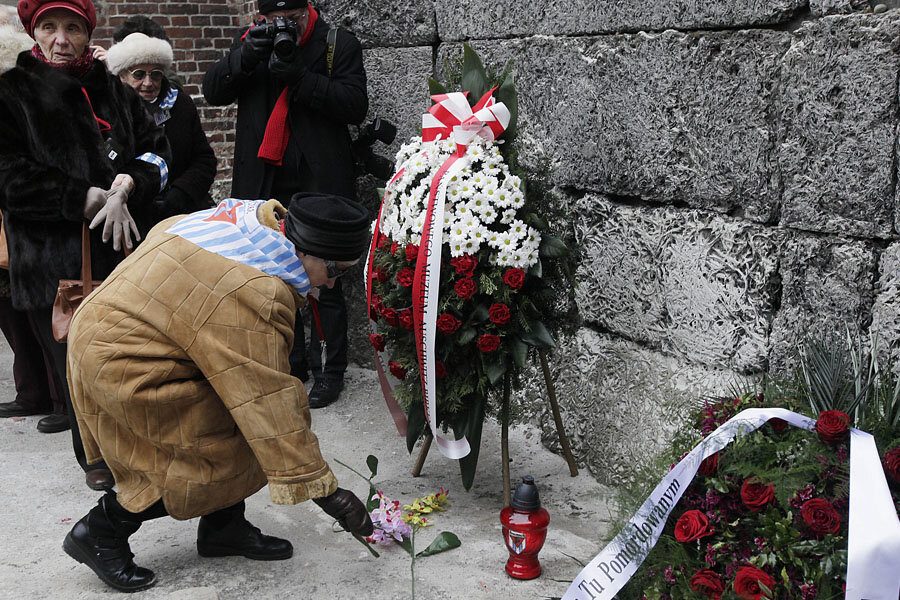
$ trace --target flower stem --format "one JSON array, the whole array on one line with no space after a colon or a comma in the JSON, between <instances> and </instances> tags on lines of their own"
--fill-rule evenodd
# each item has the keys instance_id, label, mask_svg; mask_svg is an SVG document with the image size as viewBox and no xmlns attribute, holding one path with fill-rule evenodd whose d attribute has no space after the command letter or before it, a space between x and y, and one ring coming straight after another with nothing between
<instances>
[{"instance_id":1,"label":"flower stem","mask_svg":"<svg viewBox=\"0 0 900 600\"><path fill-rule=\"evenodd\" d=\"M416 529L417 528L413 527L410 535L411 559L411 584L412 600L415 600L415 559L416 559L414 538Z\"/></svg>"}]
</instances>

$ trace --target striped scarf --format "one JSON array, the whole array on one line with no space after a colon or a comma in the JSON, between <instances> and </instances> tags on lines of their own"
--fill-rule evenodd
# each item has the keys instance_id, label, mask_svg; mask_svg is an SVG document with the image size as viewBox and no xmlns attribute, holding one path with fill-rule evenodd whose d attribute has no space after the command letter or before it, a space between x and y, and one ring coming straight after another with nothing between
<instances>
[{"instance_id":1,"label":"striped scarf","mask_svg":"<svg viewBox=\"0 0 900 600\"><path fill-rule=\"evenodd\" d=\"M279 233L261 224L257 216L257 209L266 201L262 200L247 201L227 198L213 208L190 214L168 229L167 233L175 234L203 249L277 277L294 287L301 296L306 296L310 289L309 279L292 243Z\"/></svg>"}]
</instances>

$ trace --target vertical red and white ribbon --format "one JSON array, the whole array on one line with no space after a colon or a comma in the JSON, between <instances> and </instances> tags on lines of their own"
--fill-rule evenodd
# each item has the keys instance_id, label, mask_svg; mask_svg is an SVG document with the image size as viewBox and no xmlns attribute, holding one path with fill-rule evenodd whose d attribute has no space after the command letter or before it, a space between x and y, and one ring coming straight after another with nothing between
<instances>
[{"instance_id":1,"label":"vertical red and white ribbon","mask_svg":"<svg viewBox=\"0 0 900 600\"><path fill-rule=\"evenodd\" d=\"M632 577L658 540L672 511L694 478L702 461L725 447L735 438L754 431L773 418L779 418L796 427L811 430L816 422L807 417L781 408L754 408L743 411L720 426L683 458L662 480L618 535L577 576L563 596L563 600L611 600ZM900 525L872 435L851 428L850 446L849 536L845 600L894 600L900 591Z\"/></svg>"}]
</instances>

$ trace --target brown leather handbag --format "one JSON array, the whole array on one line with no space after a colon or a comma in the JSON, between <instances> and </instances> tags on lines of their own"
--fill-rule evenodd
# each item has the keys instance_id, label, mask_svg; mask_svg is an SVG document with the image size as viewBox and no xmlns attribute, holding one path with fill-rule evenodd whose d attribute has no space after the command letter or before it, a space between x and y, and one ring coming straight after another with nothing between
<instances>
[{"instance_id":1,"label":"brown leather handbag","mask_svg":"<svg viewBox=\"0 0 900 600\"><path fill-rule=\"evenodd\" d=\"M52 331L55 339L60 342L66 341L72 317L79 304L103 281L92 281L90 237L88 224L84 221L82 232L82 264L80 280L60 280L57 294L52 308Z\"/></svg>"}]
</instances>

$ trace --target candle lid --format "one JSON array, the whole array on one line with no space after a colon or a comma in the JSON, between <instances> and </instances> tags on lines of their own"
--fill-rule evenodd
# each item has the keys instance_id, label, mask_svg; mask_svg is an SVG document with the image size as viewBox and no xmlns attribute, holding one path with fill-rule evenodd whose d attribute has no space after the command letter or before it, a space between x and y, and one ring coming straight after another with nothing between
<instances>
[{"instance_id":1,"label":"candle lid","mask_svg":"<svg viewBox=\"0 0 900 600\"><path fill-rule=\"evenodd\" d=\"M535 511L541 508L538 490L534 482L534 477L530 476L523 476L522 483L518 484L510 504L513 509L525 511Z\"/></svg>"}]
</instances>

